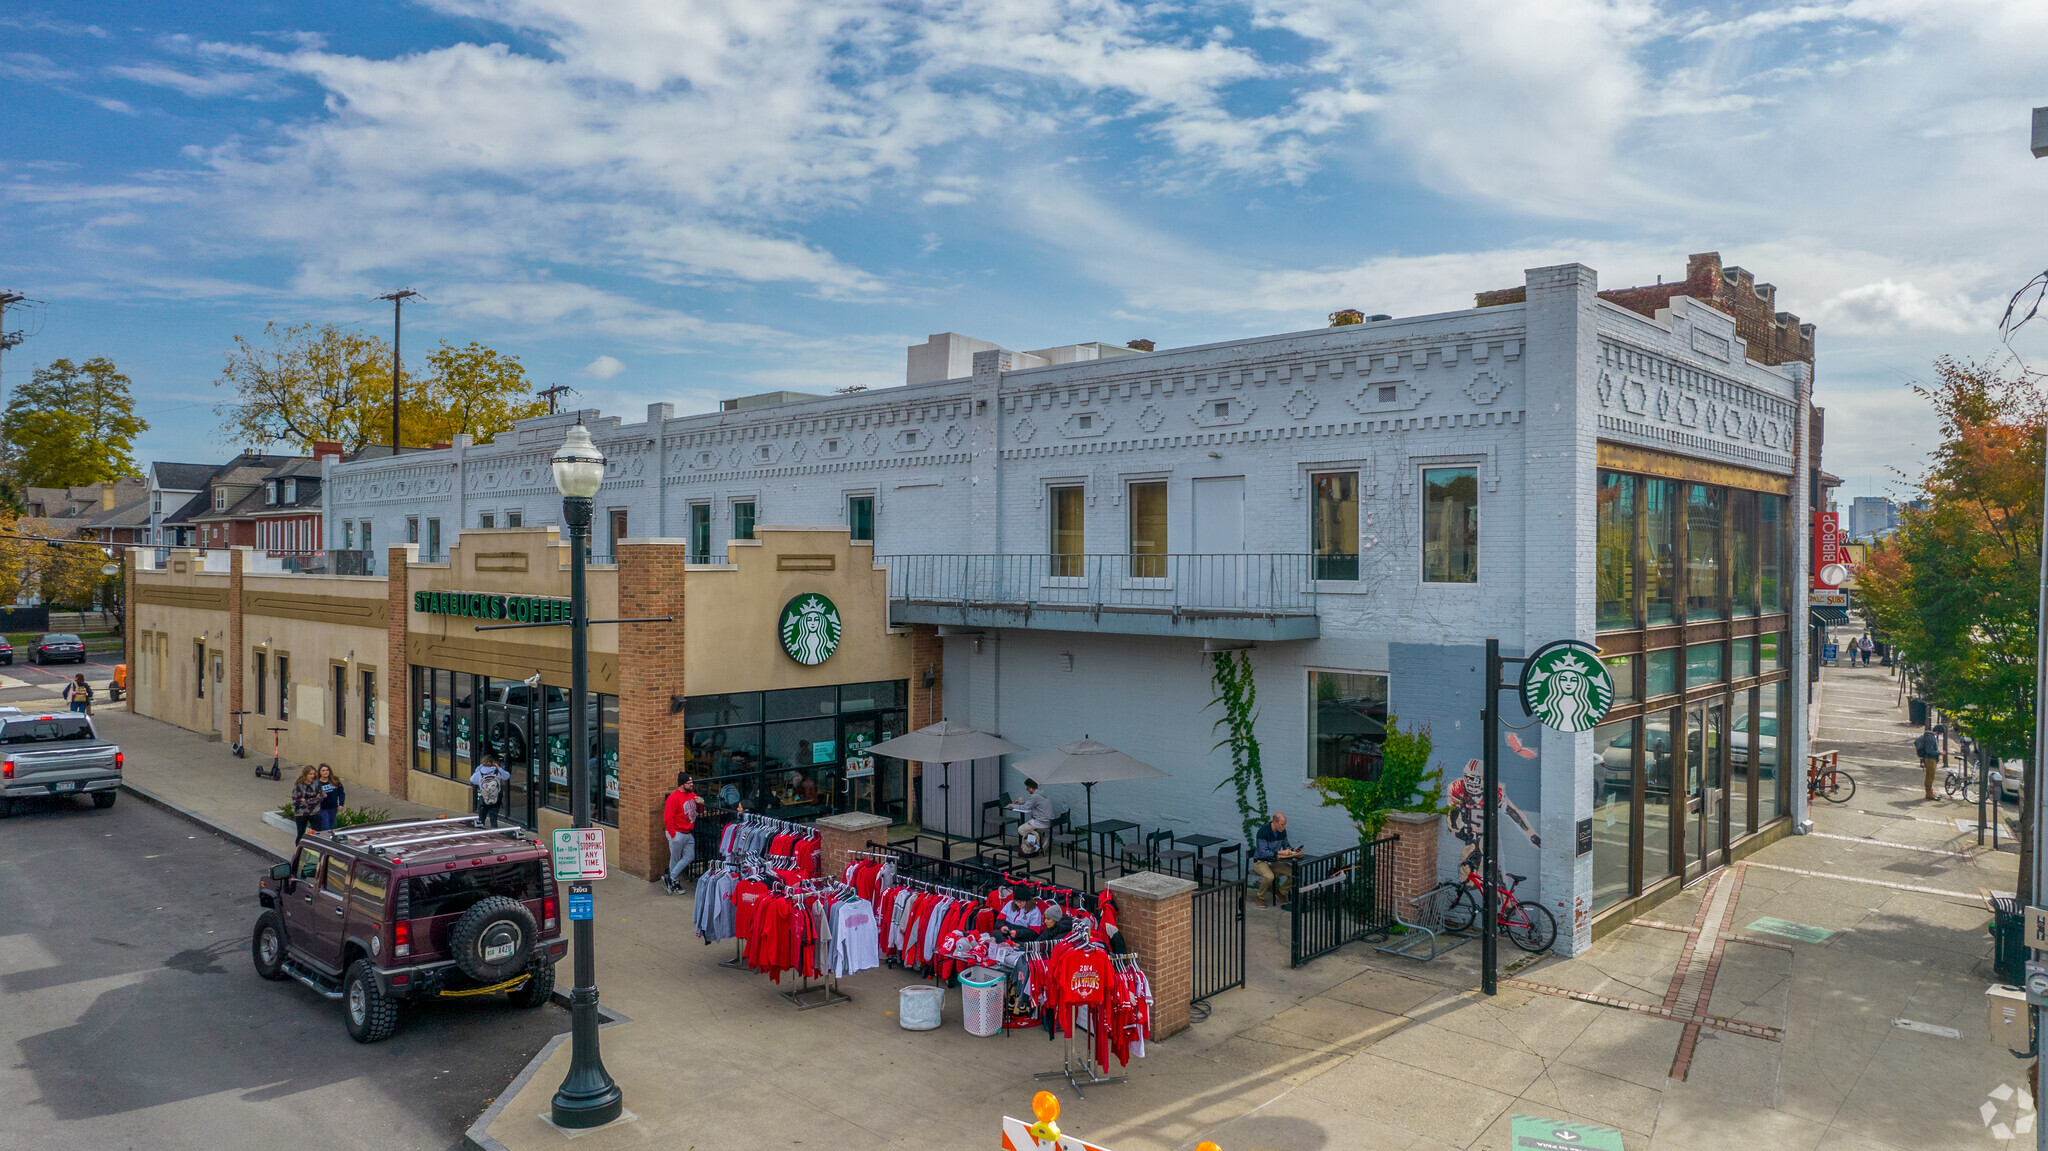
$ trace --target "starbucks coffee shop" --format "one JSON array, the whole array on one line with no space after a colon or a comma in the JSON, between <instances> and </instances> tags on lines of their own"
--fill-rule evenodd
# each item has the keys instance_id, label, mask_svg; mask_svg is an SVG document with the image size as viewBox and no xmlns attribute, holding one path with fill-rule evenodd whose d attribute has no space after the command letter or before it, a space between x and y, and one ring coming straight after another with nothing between
<instances>
[{"instance_id":1,"label":"starbucks coffee shop","mask_svg":"<svg viewBox=\"0 0 2048 1151\"><path fill-rule=\"evenodd\" d=\"M510 820L542 831L569 825L570 650L567 626L477 630L500 624L567 622L569 549L552 527L467 530L443 562L420 562L413 546L389 549L389 577L305 575L260 570L264 558L247 549L208 553L173 551L161 565L135 554L130 573L134 711L232 740L239 711L250 756L267 755L274 727L288 762L333 764L346 780L445 809L472 808L471 774L482 756L494 754L512 774L503 811ZM884 576L867 542L853 542L846 529L759 527L753 540L732 542L726 564L689 564L684 540L621 541L613 563L588 566L590 618L661 621L591 626L587 709L593 816L620 832L609 839L617 864L637 874L654 875L666 859L659 809L679 770L696 776L705 798L797 820L853 809L909 818L907 765L864 753L936 714L937 639L888 626Z\"/></svg>"}]
</instances>

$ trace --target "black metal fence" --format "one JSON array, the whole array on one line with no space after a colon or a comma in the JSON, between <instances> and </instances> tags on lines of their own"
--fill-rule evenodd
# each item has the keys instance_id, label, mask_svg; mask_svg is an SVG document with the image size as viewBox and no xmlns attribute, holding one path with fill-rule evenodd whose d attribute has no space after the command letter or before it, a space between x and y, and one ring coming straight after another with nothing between
<instances>
[{"instance_id":1,"label":"black metal fence","mask_svg":"<svg viewBox=\"0 0 2048 1151\"><path fill-rule=\"evenodd\" d=\"M1244 985L1246 974L1246 947L1245 884L1241 881L1226 881L1219 878L1218 883L1197 889L1193 896L1191 933L1192 939L1192 1001L1200 1002L1224 991Z\"/></svg>"},{"instance_id":2,"label":"black metal fence","mask_svg":"<svg viewBox=\"0 0 2048 1151\"><path fill-rule=\"evenodd\" d=\"M1393 850L1398 835L1295 863L1291 921L1291 966L1299 966L1347 944L1389 932L1397 910L1391 906Z\"/></svg>"}]
</instances>

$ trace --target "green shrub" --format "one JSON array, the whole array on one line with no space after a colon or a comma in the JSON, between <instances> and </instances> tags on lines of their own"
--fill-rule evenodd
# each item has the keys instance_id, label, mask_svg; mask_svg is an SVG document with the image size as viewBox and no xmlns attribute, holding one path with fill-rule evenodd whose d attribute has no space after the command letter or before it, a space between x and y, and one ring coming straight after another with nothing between
<instances>
[{"instance_id":1,"label":"green shrub","mask_svg":"<svg viewBox=\"0 0 2048 1151\"><path fill-rule=\"evenodd\" d=\"M1362 844L1377 841L1390 814L1397 811L1443 814L1447 811L1441 799L1442 770L1428 768L1433 749L1430 729L1426 725L1403 732L1398 726L1398 716L1388 715L1379 776L1371 781L1336 777L1317 777L1311 785L1322 794L1321 805L1344 808L1359 832Z\"/></svg>"},{"instance_id":2,"label":"green shrub","mask_svg":"<svg viewBox=\"0 0 2048 1151\"><path fill-rule=\"evenodd\" d=\"M338 811L335 824L335 828L346 828L386 821L391 818L389 809L373 809L357 807L344 807Z\"/></svg>"}]
</instances>

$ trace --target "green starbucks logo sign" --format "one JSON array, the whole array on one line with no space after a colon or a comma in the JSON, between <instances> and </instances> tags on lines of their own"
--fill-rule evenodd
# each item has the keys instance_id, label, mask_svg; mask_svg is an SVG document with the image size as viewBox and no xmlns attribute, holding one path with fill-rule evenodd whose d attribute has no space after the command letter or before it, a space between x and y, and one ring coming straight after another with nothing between
<instances>
[{"instance_id":1,"label":"green starbucks logo sign","mask_svg":"<svg viewBox=\"0 0 2048 1151\"><path fill-rule=\"evenodd\" d=\"M842 623L835 605L825 596L815 593L805 593L790 600L782 610L778 625L778 634L784 650L791 659L806 666L820 665L833 654L839 644L842 633Z\"/></svg>"},{"instance_id":2,"label":"green starbucks logo sign","mask_svg":"<svg viewBox=\"0 0 2048 1151\"><path fill-rule=\"evenodd\" d=\"M1573 639L1544 645L1525 663L1520 692L1524 710L1546 726L1565 732L1586 731L1600 723L1612 706L1615 691L1612 679L1593 646Z\"/></svg>"}]
</instances>

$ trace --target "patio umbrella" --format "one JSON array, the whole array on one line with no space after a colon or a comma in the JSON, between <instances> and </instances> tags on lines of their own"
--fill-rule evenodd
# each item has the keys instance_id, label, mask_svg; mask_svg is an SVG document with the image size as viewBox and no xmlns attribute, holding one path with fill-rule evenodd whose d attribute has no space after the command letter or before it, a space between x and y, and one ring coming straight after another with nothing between
<instances>
[{"instance_id":1,"label":"patio umbrella","mask_svg":"<svg viewBox=\"0 0 2048 1151\"><path fill-rule=\"evenodd\" d=\"M1169 773L1114 748L1085 737L1081 740L1030 755L1012 766L1042 786L1051 783L1078 783L1084 786L1088 824L1092 829L1092 788L1096 783L1145 778L1166 778ZM1087 835L1090 860L1090 887L1094 887L1096 877L1094 835L1091 830Z\"/></svg>"},{"instance_id":2,"label":"patio umbrella","mask_svg":"<svg viewBox=\"0 0 2048 1151\"><path fill-rule=\"evenodd\" d=\"M950 766L952 762L1019 754L1028 749L966 725L948 721L941 721L898 737L872 745L868 752L894 758L941 764L943 775L941 790L950 795ZM945 805L945 834L950 841L950 800Z\"/></svg>"}]
</instances>

